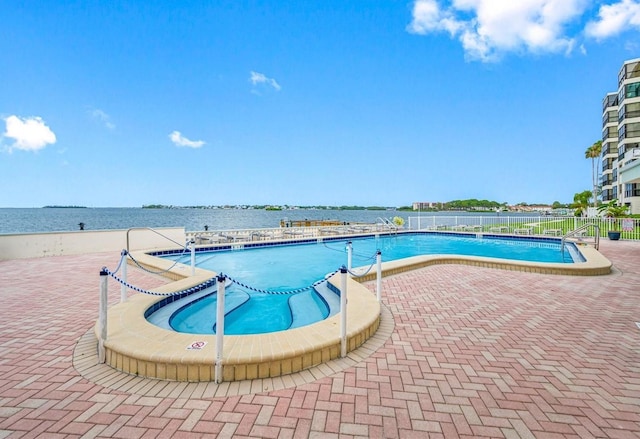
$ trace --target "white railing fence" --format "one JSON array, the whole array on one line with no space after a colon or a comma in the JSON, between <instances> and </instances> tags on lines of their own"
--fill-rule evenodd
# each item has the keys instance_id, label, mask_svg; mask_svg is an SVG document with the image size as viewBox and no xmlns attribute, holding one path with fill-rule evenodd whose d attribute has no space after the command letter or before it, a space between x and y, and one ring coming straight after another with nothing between
<instances>
[{"instance_id":1,"label":"white railing fence","mask_svg":"<svg viewBox=\"0 0 640 439\"><path fill-rule=\"evenodd\" d=\"M573 217L539 216L535 217L494 215L486 216L468 215L464 216L425 216L409 217L405 228L409 230L433 230L470 231L488 233L514 233L518 234L524 231L534 235L561 236L586 224L595 224L600 228L600 237L606 237L608 231L613 230L621 231L621 239L640 240L640 219L634 218ZM585 233L593 234L595 229L591 228Z\"/></svg>"},{"instance_id":2,"label":"white railing fence","mask_svg":"<svg viewBox=\"0 0 640 439\"><path fill-rule=\"evenodd\" d=\"M255 229L236 229L222 230L190 231L186 232L186 237L188 241L192 240L197 245L217 244L226 243L236 243L240 244L244 242L279 240L295 240L309 238L318 238L336 236L350 236L377 233L392 233L401 230L396 226L391 227L385 224L377 223L359 223L341 226L286 227Z\"/></svg>"}]
</instances>

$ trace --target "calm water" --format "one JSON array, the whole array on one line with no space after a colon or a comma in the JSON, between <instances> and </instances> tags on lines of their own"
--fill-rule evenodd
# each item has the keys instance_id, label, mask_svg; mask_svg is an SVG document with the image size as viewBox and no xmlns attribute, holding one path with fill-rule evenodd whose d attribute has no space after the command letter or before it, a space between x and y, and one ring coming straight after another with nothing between
<instances>
[{"instance_id":1,"label":"calm water","mask_svg":"<svg viewBox=\"0 0 640 439\"><path fill-rule=\"evenodd\" d=\"M375 222L378 217L408 216L408 212L382 211L299 210L276 211L235 209L153 209L131 208L1 208L0 213L0 233L25 233L79 230L79 222L85 223L85 230L126 229L133 227L183 227L188 231L203 230L206 224L212 230L263 228L279 227L280 219L287 218L292 220L315 219L334 219L342 221Z\"/></svg>"},{"instance_id":2,"label":"calm water","mask_svg":"<svg viewBox=\"0 0 640 439\"><path fill-rule=\"evenodd\" d=\"M188 231L203 230L206 224L211 230L246 229L279 227L280 220L287 218L293 220L320 219L375 223L377 218L382 217L387 218L399 216L407 220L408 216L417 216L417 212L398 212L394 210L380 211L303 210L270 211L262 210L222 209L157 209L123 208L0 208L0 234L70 231L79 230L79 223L85 223L85 230L127 229L134 227L183 227ZM429 216L436 215L458 216L473 215L459 212L443 212L441 213L422 213Z\"/></svg>"}]
</instances>

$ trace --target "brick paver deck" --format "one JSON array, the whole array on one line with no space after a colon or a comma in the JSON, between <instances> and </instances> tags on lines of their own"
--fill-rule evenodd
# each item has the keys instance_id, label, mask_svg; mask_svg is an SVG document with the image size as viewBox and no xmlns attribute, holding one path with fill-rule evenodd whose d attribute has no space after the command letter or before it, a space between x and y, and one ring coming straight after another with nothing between
<instances>
[{"instance_id":1,"label":"brick paver deck","mask_svg":"<svg viewBox=\"0 0 640 439\"><path fill-rule=\"evenodd\" d=\"M383 279L383 299L395 321L392 333L382 347L355 365L315 381L274 391L224 397L206 397L203 392L178 393L168 390L151 397L140 385L127 392L89 382L72 365L75 345L92 327L97 316L100 267L116 265L120 255L98 254L0 261L0 437L114 437L118 438L197 437L383 437L408 439L412 437L585 438L593 437L640 438L640 325L640 262L640 243L602 241L600 250L614 263L615 273L598 277L551 276L445 264ZM128 275L132 283L148 289L165 281L131 268ZM118 286L110 284L110 298L115 304L120 296Z\"/></svg>"}]
</instances>

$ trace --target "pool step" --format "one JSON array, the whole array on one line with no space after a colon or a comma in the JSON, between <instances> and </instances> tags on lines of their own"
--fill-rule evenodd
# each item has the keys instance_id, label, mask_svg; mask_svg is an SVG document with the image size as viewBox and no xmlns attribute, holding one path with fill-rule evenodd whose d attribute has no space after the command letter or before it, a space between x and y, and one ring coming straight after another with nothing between
<instances>
[{"instance_id":1,"label":"pool step","mask_svg":"<svg viewBox=\"0 0 640 439\"><path fill-rule=\"evenodd\" d=\"M325 300L329 307L329 317L330 317L336 314L340 311L340 296L332 290L327 286L327 281L321 283L315 287L316 292Z\"/></svg>"},{"instance_id":2,"label":"pool step","mask_svg":"<svg viewBox=\"0 0 640 439\"><path fill-rule=\"evenodd\" d=\"M315 288L316 295L313 291L306 291L302 293L291 296L288 301L291 312L292 322L289 328L295 328L308 325L322 320L339 311L339 299L337 295L326 286L326 282L324 282ZM329 308L329 314L326 312L325 303Z\"/></svg>"}]
</instances>

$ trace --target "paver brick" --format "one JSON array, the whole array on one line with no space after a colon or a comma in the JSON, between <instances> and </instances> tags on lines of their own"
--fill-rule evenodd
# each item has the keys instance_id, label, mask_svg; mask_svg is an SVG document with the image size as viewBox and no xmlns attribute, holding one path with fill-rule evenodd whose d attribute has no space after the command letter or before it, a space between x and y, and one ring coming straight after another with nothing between
<instances>
[{"instance_id":1,"label":"paver brick","mask_svg":"<svg viewBox=\"0 0 640 439\"><path fill-rule=\"evenodd\" d=\"M468 266L437 265L383 278L383 302L393 314L394 325L388 340L378 349L360 357L357 364L311 382L300 377L314 376L308 372L272 381L289 387L270 391L250 384L230 386L226 389L258 389L258 394L218 397L205 385L197 387L178 383L150 381L112 372L111 382L101 387L78 373L73 364L74 344L95 324L97 304L97 275L99 268L115 258L111 253L0 261L0 300L13 306L0 309L0 437L153 437L192 438L217 435L222 437L380 437L389 438L436 437L640 438L640 332L635 324L640 318L637 289L640 284L640 242L601 242L601 252L613 261L616 270L611 275L591 277L553 276ZM163 278L132 268L129 273L131 283L149 289L167 282ZM119 286L109 279L110 304L119 301ZM117 383L125 383L121 391L110 388ZM364 285L375 291L375 281ZM46 292L33 286L47 284Z\"/></svg>"}]
</instances>

